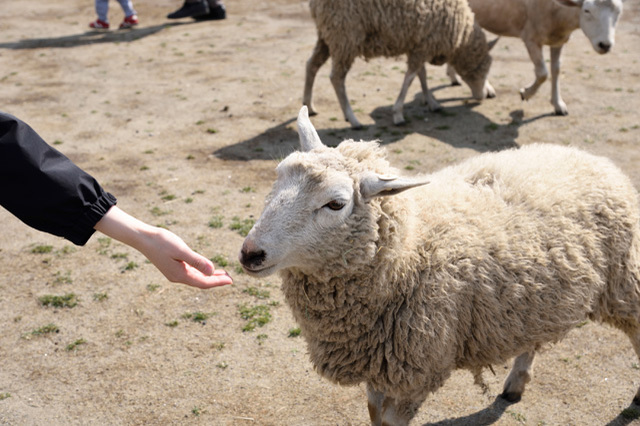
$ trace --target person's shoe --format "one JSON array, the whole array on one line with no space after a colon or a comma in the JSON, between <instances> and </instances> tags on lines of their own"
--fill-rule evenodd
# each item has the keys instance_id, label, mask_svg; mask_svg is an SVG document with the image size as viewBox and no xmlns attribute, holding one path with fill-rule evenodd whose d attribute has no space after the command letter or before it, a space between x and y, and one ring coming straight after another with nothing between
<instances>
[{"instance_id":1,"label":"person's shoe","mask_svg":"<svg viewBox=\"0 0 640 426\"><path fill-rule=\"evenodd\" d=\"M109 29L109 23L103 21L99 19L96 19L96 20L90 23L89 26L90 28L97 29Z\"/></svg>"},{"instance_id":2,"label":"person's shoe","mask_svg":"<svg viewBox=\"0 0 640 426\"><path fill-rule=\"evenodd\" d=\"M207 14L194 17L194 19L199 21L206 20L221 20L226 19L226 10L224 6L220 5L210 10L211 11Z\"/></svg>"},{"instance_id":3,"label":"person's shoe","mask_svg":"<svg viewBox=\"0 0 640 426\"><path fill-rule=\"evenodd\" d=\"M137 16L135 14L128 17L125 17L122 23L120 24L119 28L122 29L128 29L133 27L139 24L139 22Z\"/></svg>"},{"instance_id":4,"label":"person's shoe","mask_svg":"<svg viewBox=\"0 0 640 426\"><path fill-rule=\"evenodd\" d=\"M209 8L208 4L205 0L201 0L201 1L189 3L186 0L181 8L167 15L167 19L178 19L188 17L197 17L203 15L209 14Z\"/></svg>"}]
</instances>

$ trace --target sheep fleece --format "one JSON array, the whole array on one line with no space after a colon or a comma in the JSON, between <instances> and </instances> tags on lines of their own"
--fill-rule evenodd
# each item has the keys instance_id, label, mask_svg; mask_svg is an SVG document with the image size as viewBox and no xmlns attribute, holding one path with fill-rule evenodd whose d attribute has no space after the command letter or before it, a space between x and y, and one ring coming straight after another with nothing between
<instances>
[{"instance_id":1,"label":"sheep fleece","mask_svg":"<svg viewBox=\"0 0 640 426\"><path fill-rule=\"evenodd\" d=\"M328 234L324 246L314 248L326 274L308 276L293 268L281 271L285 296L306 338L312 363L321 375L344 386L366 381L393 398L438 390L454 369L463 368L475 371L563 338L568 331L586 319L602 321L627 331L637 328L640 315L638 205L638 194L627 177L611 161L571 148L549 145L530 145L517 150L483 154L430 175L430 184L392 196L376 198L366 204L358 200L350 221L352 237L333 240ZM337 147L354 176L367 169L382 173L396 173L384 158L384 151L374 143L346 141ZM328 258L322 254L341 251L342 255Z\"/></svg>"},{"instance_id":2,"label":"sheep fleece","mask_svg":"<svg viewBox=\"0 0 640 426\"><path fill-rule=\"evenodd\" d=\"M319 37L326 42L333 58L348 58L353 59L359 55L367 59L380 56L391 57L399 56L409 52L421 52L419 56L428 60L438 57L448 57L471 35L473 28L473 14L466 1L462 0L311 0L309 3L312 16L316 24Z\"/></svg>"}]
</instances>

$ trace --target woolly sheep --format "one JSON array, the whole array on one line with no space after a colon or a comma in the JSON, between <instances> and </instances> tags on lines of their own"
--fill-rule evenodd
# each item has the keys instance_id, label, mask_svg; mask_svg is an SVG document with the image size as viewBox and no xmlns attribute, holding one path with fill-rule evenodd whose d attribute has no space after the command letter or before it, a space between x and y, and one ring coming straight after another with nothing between
<instances>
[{"instance_id":1,"label":"woolly sheep","mask_svg":"<svg viewBox=\"0 0 640 426\"><path fill-rule=\"evenodd\" d=\"M580 27L590 41L595 51L601 54L608 53L615 43L615 27L623 7L621 0L468 0L478 23L483 28L500 36L518 37L523 40L535 69L535 81L528 87L520 89L521 99L527 100L534 96L540 86L546 81L548 74L541 46L549 44L551 57L551 102L557 115L568 115L567 107L560 94L559 80L561 51L573 31ZM453 70L449 66L447 72L453 84L459 84Z\"/></svg>"},{"instance_id":2,"label":"woolly sheep","mask_svg":"<svg viewBox=\"0 0 640 426\"><path fill-rule=\"evenodd\" d=\"M256 278L280 271L283 292L307 342L312 363L322 376L345 386L366 382L372 424L407 425L429 393L439 389L455 368L470 369L478 379L483 368L518 356L501 395L511 401L519 400L529 379L535 352L545 343L558 341L585 319L611 324L627 334L640 357L640 247L638 195L627 177L611 162L573 148L550 145L533 145L514 150L484 154L422 178L399 178L376 143L344 141L336 149L323 146L303 107L297 120L303 152L292 153L277 166L277 178L263 212L245 240L239 256L245 271ZM640 389L634 399L640 403Z\"/></svg>"},{"instance_id":3,"label":"woolly sheep","mask_svg":"<svg viewBox=\"0 0 640 426\"><path fill-rule=\"evenodd\" d=\"M470 87L475 98L479 100L495 96L495 92L486 79L491 63L490 48L481 29L474 24L473 15L465 0L310 0L309 4L318 32L318 39L312 54L307 63L303 100L312 115L316 113L312 103L312 89L317 71L332 56L331 80L346 120L355 128L362 127L353 112L346 94L345 78L355 58L395 57L407 54L407 69L400 93L392 109L394 124L404 123L403 105L409 86L417 74L421 83L424 99L432 111L441 108L427 88L425 62L439 64L450 63Z\"/></svg>"}]
</instances>

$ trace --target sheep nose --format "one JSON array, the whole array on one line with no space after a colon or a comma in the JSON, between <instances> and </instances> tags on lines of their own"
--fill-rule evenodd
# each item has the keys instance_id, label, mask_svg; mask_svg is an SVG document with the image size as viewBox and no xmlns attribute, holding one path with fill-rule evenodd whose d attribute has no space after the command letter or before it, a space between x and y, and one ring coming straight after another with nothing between
<instances>
[{"instance_id":1,"label":"sheep nose","mask_svg":"<svg viewBox=\"0 0 640 426\"><path fill-rule=\"evenodd\" d=\"M611 48L611 43L607 42L600 42L598 45L598 46L604 53L608 52Z\"/></svg>"},{"instance_id":2,"label":"sheep nose","mask_svg":"<svg viewBox=\"0 0 640 426\"><path fill-rule=\"evenodd\" d=\"M242 265L250 269L260 266L264 261L266 257L266 254L264 250L260 250L256 245L249 240L245 240L245 241L240 252L239 259Z\"/></svg>"}]
</instances>

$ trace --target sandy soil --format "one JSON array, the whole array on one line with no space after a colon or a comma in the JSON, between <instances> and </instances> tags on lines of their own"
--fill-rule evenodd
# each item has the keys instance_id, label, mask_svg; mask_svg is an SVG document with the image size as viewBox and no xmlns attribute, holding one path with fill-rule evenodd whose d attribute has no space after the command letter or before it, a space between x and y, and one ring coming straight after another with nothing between
<instances>
[{"instance_id":1,"label":"sandy soil","mask_svg":"<svg viewBox=\"0 0 640 426\"><path fill-rule=\"evenodd\" d=\"M233 225L249 224L260 214L262 201L272 184L276 162L296 148L295 118L300 107L305 63L316 40L306 2L295 0L228 0L228 19L220 22L166 21L165 15L181 5L178 0L135 0L142 25L133 31L87 32L88 21L95 19L92 2L76 0L2 2L0 25L0 109L21 117L117 196L121 207L145 221L169 227L199 251L223 265L235 278L235 286L205 291L168 283L138 252L97 235L83 248L28 228L2 209L0 218L0 425L117 424L305 425L362 425L368 422L364 386L341 388L320 378L309 363L303 337L289 337L296 325L279 290L279 279L254 280L238 271L237 254L243 238ZM354 132L344 123L325 67L319 72L315 94L319 115L312 119L324 142L336 143L345 138L382 140L393 164L410 174L435 170L479 153L538 142L573 145L612 158L640 186L640 18L640 5L627 0L612 53L597 56L582 33L576 32L565 50L561 85L570 116L553 117L548 82L529 103L519 100L518 89L533 80L533 68L519 39L503 39L497 44L490 76L499 96L482 103L471 102L468 87L449 87L443 68L429 67L430 82L446 113L428 113L420 103L419 84L412 85L405 113L410 122L402 127L392 126L390 108L398 92L405 67L402 58L357 61L346 82L354 108L366 129ZM413 424L466 425L488 424L575 425L630 424L640 411L629 404L640 383L640 363L623 334L590 322L539 355L535 376L521 402L510 406L496 398L510 366L501 364L485 375L491 389L487 395L474 385L469 372L458 372L424 404ZM267 306L272 320L253 331L242 331L249 322L241 317L241 307ZM42 296L74 293L79 301L73 308L44 307L39 301ZM123 15L116 2L111 2L111 26L119 24ZM211 315L203 322L193 320L195 312ZM47 333L41 327L53 324L59 331Z\"/></svg>"}]
</instances>

